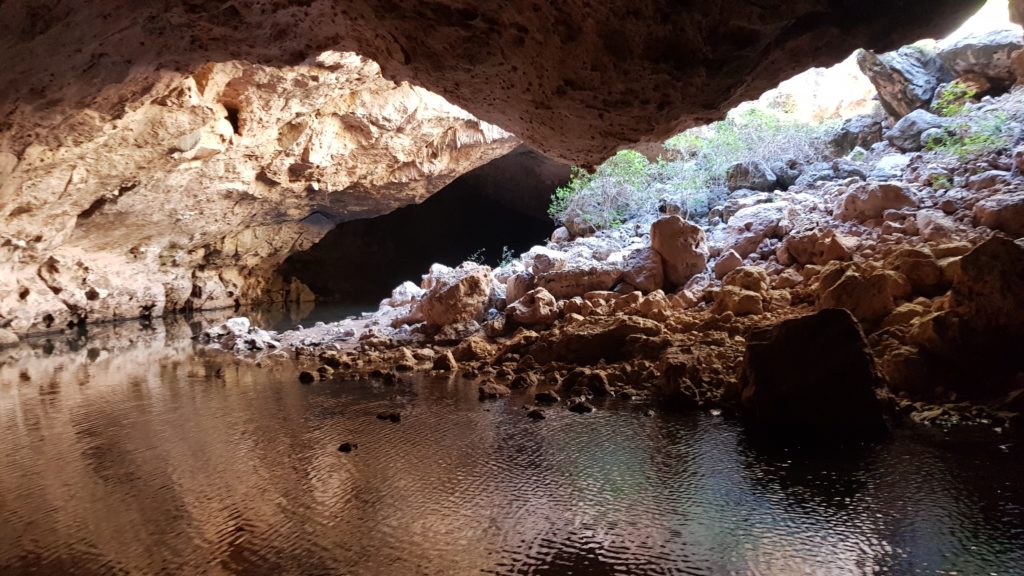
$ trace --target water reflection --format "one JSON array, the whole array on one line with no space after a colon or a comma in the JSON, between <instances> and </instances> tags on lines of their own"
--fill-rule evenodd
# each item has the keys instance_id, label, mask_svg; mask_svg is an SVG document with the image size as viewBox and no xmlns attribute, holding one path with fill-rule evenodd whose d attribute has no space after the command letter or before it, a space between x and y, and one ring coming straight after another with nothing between
<instances>
[{"instance_id":1,"label":"water reflection","mask_svg":"<svg viewBox=\"0 0 1024 576\"><path fill-rule=\"evenodd\" d=\"M123 324L0 352L0 573L149 574L658 574L783 573L854 574L952 571L1009 574L1024 564L1024 468L1018 455L991 445L904 434L888 444L843 456L768 454L750 448L742 432L727 422L706 416L642 416L642 406L613 403L587 417L554 410L544 422L526 419L520 401L480 404L472 387L456 377L388 387L365 383L298 384L287 358L270 356L259 367L194 347L189 338L202 319L178 320L143 326ZM403 421L396 425L374 418L382 410L401 410ZM342 455L335 449L341 441L359 442L357 451Z\"/></svg>"}]
</instances>

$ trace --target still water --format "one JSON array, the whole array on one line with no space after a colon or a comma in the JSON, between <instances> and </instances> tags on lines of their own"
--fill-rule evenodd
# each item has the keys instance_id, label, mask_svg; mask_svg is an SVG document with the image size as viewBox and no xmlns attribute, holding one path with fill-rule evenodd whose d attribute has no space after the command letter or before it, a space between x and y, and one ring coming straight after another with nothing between
<instances>
[{"instance_id":1,"label":"still water","mask_svg":"<svg viewBox=\"0 0 1024 576\"><path fill-rule=\"evenodd\" d=\"M0 574L432 574L1024 574L1024 459L1017 443L957 438L933 431L903 431L885 445L840 455L766 454L749 446L743 432L729 421L704 415L642 414L648 406L612 403L585 417L553 408L543 422L525 418L522 397L482 404L466 381L421 379L390 387L370 383L330 382L301 386L288 362L247 363L194 346L188 337L198 326L175 320L142 328L130 323L94 329L88 338L54 338L0 352ZM377 420L378 412L400 410L401 423ZM351 454L337 452L342 441L359 444Z\"/></svg>"}]
</instances>

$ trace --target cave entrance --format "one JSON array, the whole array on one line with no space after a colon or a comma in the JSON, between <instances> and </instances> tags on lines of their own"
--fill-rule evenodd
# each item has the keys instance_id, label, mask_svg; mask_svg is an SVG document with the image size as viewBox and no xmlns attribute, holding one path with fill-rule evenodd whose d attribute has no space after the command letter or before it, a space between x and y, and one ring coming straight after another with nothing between
<instances>
[{"instance_id":1,"label":"cave entrance","mask_svg":"<svg viewBox=\"0 0 1024 576\"><path fill-rule=\"evenodd\" d=\"M546 212L552 193L569 180L570 167L551 160L525 146L520 146L508 154L464 174L421 204L408 206L375 218L342 222L310 249L291 255L279 270L285 279L297 278L315 293L319 302L329 302L372 309L398 285L407 280L419 283L420 278L435 261L453 267L470 258L492 266L498 265L506 251L518 254L545 240L555 227Z\"/></svg>"}]
</instances>

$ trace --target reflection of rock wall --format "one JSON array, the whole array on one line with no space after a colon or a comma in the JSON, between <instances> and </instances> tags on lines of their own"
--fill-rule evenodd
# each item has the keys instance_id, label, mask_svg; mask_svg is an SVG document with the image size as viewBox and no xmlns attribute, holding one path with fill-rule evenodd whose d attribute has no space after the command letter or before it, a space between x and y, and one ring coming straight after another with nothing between
<instances>
[{"instance_id":1,"label":"reflection of rock wall","mask_svg":"<svg viewBox=\"0 0 1024 576\"><path fill-rule=\"evenodd\" d=\"M63 117L23 107L8 110L0 145L0 326L21 332L60 327L69 322L156 315L175 309L216 307L268 298L301 295L301 287L283 285L270 271L291 252L310 246L339 220L377 215L425 199L458 175L513 149L517 140L423 89L382 79L377 64L351 53L326 52L302 65L273 68L235 61L206 64L187 73L135 68Z\"/></svg>"}]
</instances>

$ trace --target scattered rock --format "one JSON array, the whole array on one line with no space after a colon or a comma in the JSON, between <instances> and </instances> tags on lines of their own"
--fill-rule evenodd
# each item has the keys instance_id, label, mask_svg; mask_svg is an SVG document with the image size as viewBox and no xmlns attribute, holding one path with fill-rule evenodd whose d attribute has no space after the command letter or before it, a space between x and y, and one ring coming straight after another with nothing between
<instances>
[{"instance_id":1,"label":"scattered rock","mask_svg":"<svg viewBox=\"0 0 1024 576\"><path fill-rule=\"evenodd\" d=\"M543 288L537 288L528 292L515 302L507 307L506 315L520 325L549 325L555 322L559 317L558 304L554 296Z\"/></svg>"},{"instance_id":2,"label":"scattered rock","mask_svg":"<svg viewBox=\"0 0 1024 576\"><path fill-rule=\"evenodd\" d=\"M534 401L539 404L551 405L559 403L561 400L560 396L555 391L543 391L535 394L534 397Z\"/></svg>"},{"instance_id":3,"label":"scattered rock","mask_svg":"<svg viewBox=\"0 0 1024 576\"><path fill-rule=\"evenodd\" d=\"M1004 232L1013 237L1024 237L1024 192L1014 192L994 195L977 203L974 208L974 221L976 225L987 227Z\"/></svg>"},{"instance_id":4,"label":"scattered rock","mask_svg":"<svg viewBox=\"0 0 1024 576\"><path fill-rule=\"evenodd\" d=\"M666 280L674 286L683 286L691 277L704 271L707 265L708 250L705 241L705 235L702 228L686 221L677 215L660 218L651 225L651 246L662 257Z\"/></svg>"},{"instance_id":5,"label":"scattered rock","mask_svg":"<svg viewBox=\"0 0 1024 576\"><path fill-rule=\"evenodd\" d=\"M458 369L458 364L450 350L446 350L437 356L434 361L432 366L433 370L448 372L454 371Z\"/></svg>"},{"instance_id":6,"label":"scattered rock","mask_svg":"<svg viewBox=\"0 0 1024 576\"><path fill-rule=\"evenodd\" d=\"M496 399L498 398L510 396L511 391L508 387L492 382L487 382L479 386L478 390L480 400Z\"/></svg>"},{"instance_id":7,"label":"scattered rock","mask_svg":"<svg viewBox=\"0 0 1024 576\"><path fill-rule=\"evenodd\" d=\"M622 264L623 272L622 279L642 292L647 293L662 289L665 281L664 270L661 255L652 248L640 248L629 253Z\"/></svg>"},{"instance_id":8,"label":"scattered rock","mask_svg":"<svg viewBox=\"0 0 1024 576\"><path fill-rule=\"evenodd\" d=\"M855 185L838 201L834 214L835 218L842 221L853 221L862 222L881 218L886 210L918 206L918 201L906 187L895 183L872 183L868 182Z\"/></svg>"},{"instance_id":9,"label":"scattered rock","mask_svg":"<svg viewBox=\"0 0 1024 576\"><path fill-rule=\"evenodd\" d=\"M594 412L595 408L586 400L582 398L577 398L570 402L567 408L569 411L579 414L588 414Z\"/></svg>"},{"instance_id":10,"label":"scattered rock","mask_svg":"<svg viewBox=\"0 0 1024 576\"><path fill-rule=\"evenodd\" d=\"M540 409L535 408L527 411L527 417L533 420L545 420L546 416L544 411Z\"/></svg>"},{"instance_id":11,"label":"scattered rock","mask_svg":"<svg viewBox=\"0 0 1024 576\"><path fill-rule=\"evenodd\" d=\"M730 191L745 189L763 191L770 191L774 189L777 181L777 177L766 163L759 161L747 161L734 164L728 168L726 173L727 185Z\"/></svg>"},{"instance_id":12,"label":"scattered rock","mask_svg":"<svg viewBox=\"0 0 1024 576\"><path fill-rule=\"evenodd\" d=\"M890 130L885 135L885 139L895 147L905 152L919 151L925 146L921 138L927 130L943 128L950 122L946 119L935 115L923 109L915 110L904 117Z\"/></svg>"}]
</instances>

